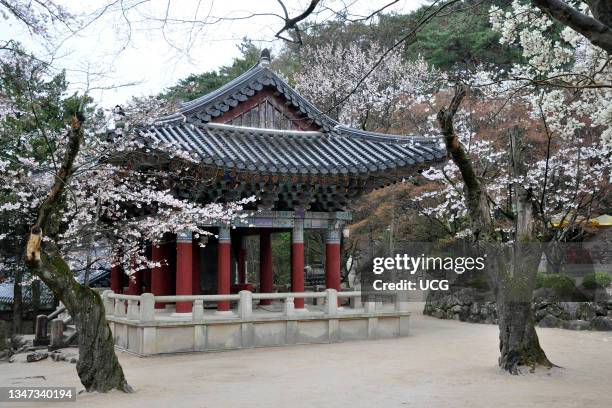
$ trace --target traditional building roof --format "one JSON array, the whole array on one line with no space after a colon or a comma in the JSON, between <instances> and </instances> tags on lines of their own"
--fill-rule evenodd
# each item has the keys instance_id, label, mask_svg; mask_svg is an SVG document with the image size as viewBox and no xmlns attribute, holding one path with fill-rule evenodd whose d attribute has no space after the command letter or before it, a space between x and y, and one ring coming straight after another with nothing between
<instances>
[{"instance_id":1,"label":"traditional building roof","mask_svg":"<svg viewBox=\"0 0 612 408\"><path fill-rule=\"evenodd\" d=\"M206 180L206 188L178 179L169 182L177 195L183 197L197 196L198 200L206 202L233 201L240 198L256 196L257 208L278 211L306 210L328 212L345 210L350 200L367 191L393 183L414 173L417 168L443 159L446 153L438 139L411 135L391 135L362 131L341 124L325 114L295 91L278 75L269 68L269 55L264 51L260 62L242 75L213 92L181 105L175 113L161 118L153 125L137 129L147 147L144 157L132 160L133 164L145 167L176 166L184 168L180 153L188 154L190 163L197 162L195 173L197 180Z\"/></svg>"},{"instance_id":2,"label":"traditional building roof","mask_svg":"<svg viewBox=\"0 0 612 408\"><path fill-rule=\"evenodd\" d=\"M279 130L237 126L213 123L202 124L174 123L149 128L144 134L159 142L176 146L187 152L197 154L204 164L232 170L258 172L272 174L300 174L365 175L441 159L445 155L445 151L430 141L403 137L391 137L345 128L337 128L328 132Z\"/></svg>"},{"instance_id":3,"label":"traditional building roof","mask_svg":"<svg viewBox=\"0 0 612 408\"><path fill-rule=\"evenodd\" d=\"M289 86L282 78L269 68L269 54L264 50L260 62L242 75L213 92L183 104L174 114L161 118L155 125L143 130L142 134L157 142L171 144L201 158L203 164L234 171L245 171L284 175L288 174L365 176L439 160L446 155L438 139L415 136L395 136L357 130L341 124L323 113Z\"/></svg>"},{"instance_id":4,"label":"traditional building roof","mask_svg":"<svg viewBox=\"0 0 612 408\"><path fill-rule=\"evenodd\" d=\"M307 123L311 123L325 131L329 131L339 124L331 118L323 113L289 86L280 76L269 68L269 53L264 49L260 62L238 77L213 92L183 104L174 114L159 119L159 124L168 124L186 121L190 123L207 123L223 117L227 113L249 100L262 91L266 90L273 90L276 96L281 96L286 107L296 111L298 118L290 118L298 128L305 128Z\"/></svg>"}]
</instances>

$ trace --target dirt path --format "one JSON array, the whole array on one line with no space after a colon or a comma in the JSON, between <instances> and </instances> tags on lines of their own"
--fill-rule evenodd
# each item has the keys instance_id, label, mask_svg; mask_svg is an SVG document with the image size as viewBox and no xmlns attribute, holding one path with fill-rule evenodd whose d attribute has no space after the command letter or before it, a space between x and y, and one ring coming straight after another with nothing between
<instances>
[{"instance_id":1,"label":"dirt path","mask_svg":"<svg viewBox=\"0 0 612 408\"><path fill-rule=\"evenodd\" d=\"M78 397L78 402L64 405L70 407L207 407L211 408L244 406L253 407L475 407L537 407L612 407L612 333L566 331L558 329L538 329L540 339L551 360L564 368L520 376L509 376L499 371L495 363L497 356L497 327L440 320L420 315L417 310L413 316L411 336L407 338L322 345L313 345L148 358L142 358L121 354L120 359L129 381L138 392L130 395L115 392L104 395L86 395ZM73 364L47 361L29 364L18 362L0 365L0 386L49 385L80 386ZM47 380L22 378L41 375ZM21 403L3 406L25 407L30 405ZM30 404L38 408L42 404Z\"/></svg>"}]
</instances>

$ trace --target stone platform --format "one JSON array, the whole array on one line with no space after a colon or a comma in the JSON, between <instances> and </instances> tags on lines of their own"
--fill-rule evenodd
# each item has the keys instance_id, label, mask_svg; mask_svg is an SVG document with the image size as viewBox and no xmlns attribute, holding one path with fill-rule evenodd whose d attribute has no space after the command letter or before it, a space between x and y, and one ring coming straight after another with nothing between
<instances>
[{"instance_id":1,"label":"stone platform","mask_svg":"<svg viewBox=\"0 0 612 408\"><path fill-rule=\"evenodd\" d=\"M254 294L244 291L237 295L169 296L155 297L151 294L136 296L114 294L109 291L103 294L109 322L117 348L142 356L171 353L198 352L316 343L329 343L358 340L407 336L410 312L405 309L405 303L385 304L370 302L359 304L360 292L339 292L329 289L324 292ZM170 306L157 312L152 305L161 300L165 302L188 301L194 302L192 313L175 313ZM236 307L230 311L220 312L204 309L204 303L224 300L233 301ZM294 298L313 298L324 301L323 305L308 305L303 309L295 309L293 304ZM253 308L253 301L259 299L273 299L272 305ZM350 298L352 306L338 307L338 300Z\"/></svg>"}]
</instances>

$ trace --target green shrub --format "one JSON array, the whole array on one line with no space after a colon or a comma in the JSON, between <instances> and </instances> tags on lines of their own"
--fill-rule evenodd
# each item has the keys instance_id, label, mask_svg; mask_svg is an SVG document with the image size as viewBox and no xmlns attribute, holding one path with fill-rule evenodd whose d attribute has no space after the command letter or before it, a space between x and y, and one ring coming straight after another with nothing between
<instances>
[{"instance_id":1,"label":"green shrub","mask_svg":"<svg viewBox=\"0 0 612 408\"><path fill-rule=\"evenodd\" d=\"M594 272L588 274L584 276L583 281L583 286L588 289L595 289L599 287L604 288L608 287L612 282L612 277L609 273L605 272Z\"/></svg>"},{"instance_id":2,"label":"green shrub","mask_svg":"<svg viewBox=\"0 0 612 408\"><path fill-rule=\"evenodd\" d=\"M575 289L575 280L567 275L559 274L554 274L538 273L536 276L536 288L540 288L543 287L552 289L557 295L562 296L570 296L574 293Z\"/></svg>"}]
</instances>

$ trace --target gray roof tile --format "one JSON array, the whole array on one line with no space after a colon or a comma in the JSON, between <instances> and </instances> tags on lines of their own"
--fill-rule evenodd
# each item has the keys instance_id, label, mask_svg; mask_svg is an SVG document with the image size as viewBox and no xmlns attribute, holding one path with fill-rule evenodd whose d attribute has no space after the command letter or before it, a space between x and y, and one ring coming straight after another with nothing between
<instances>
[{"instance_id":1,"label":"gray roof tile","mask_svg":"<svg viewBox=\"0 0 612 408\"><path fill-rule=\"evenodd\" d=\"M446 154L444 149L438 146L439 139L414 136L397 136L358 130L341 124L323 113L294 90L265 64L259 63L229 83L208 94L182 105L176 113L160 119L154 126L141 130L141 134L147 139L173 145L189 153L196 154L204 164L233 169L282 174L345 174L356 175L374 173L442 159ZM271 86L293 106L297 108L302 117L312 119L320 128L319 132L251 128L210 122L262 90L264 86Z\"/></svg>"},{"instance_id":2,"label":"gray roof tile","mask_svg":"<svg viewBox=\"0 0 612 408\"><path fill-rule=\"evenodd\" d=\"M173 145L188 153L194 154L206 164L214 164L223 168L284 174L361 174L381 172L390 169L409 166L419 163L438 160L445 156L444 150L429 142L411 143L410 137L385 137L360 131L356 134L338 127L332 132L296 131L254 128L212 123L202 124L193 124L180 122L153 126L140 132L145 140Z\"/></svg>"}]
</instances>

